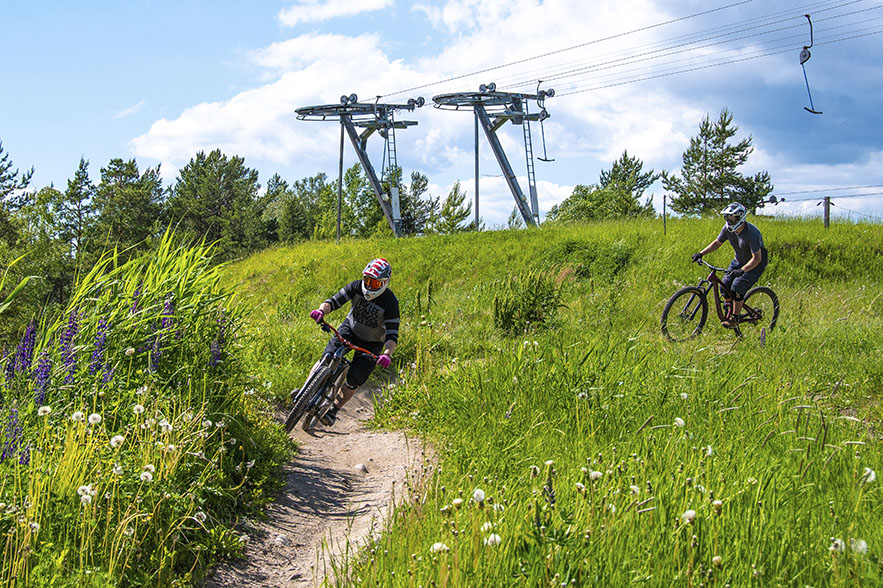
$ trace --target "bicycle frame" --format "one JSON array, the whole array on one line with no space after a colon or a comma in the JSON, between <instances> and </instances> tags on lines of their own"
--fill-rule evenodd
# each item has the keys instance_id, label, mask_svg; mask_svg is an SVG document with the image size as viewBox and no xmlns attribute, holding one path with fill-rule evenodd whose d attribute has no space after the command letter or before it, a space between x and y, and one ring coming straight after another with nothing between
<instances>
[{"instance_id":1,"label":"bicycle frame","mask_svg":"<svg viewBox=\"0 0 883 588\"><path fill-rule=\"evenodd\" d=\"M369 350L358 346L354 344L340 334L338 330L323 319L319 324L323 331L332 333L342 344L331 356L332 372L327 382L308 403L308 412L315 410L324 398L329 402L333 402L335 397L343 384L347 372L352 362L345 355L351 350L361 352L376 361L378 356Z\"/></svg>"},{"instance_id":2,"label":"bicycle frame","mask_svg":"<svg viewBox=\"0 0 883 588\"><path fill-rule=\"evenodd\" d=\"M718 317L723 322L726 318L726 313L724 312L722 300L725 299L734 300L734 293L729 289L717 275L718 271L726 273L727 269L714 266L702 259L698 259L698 263L707 266L711 271L707 277L700 280L698 286L704 293L707 297L709 291L714 289L714 297L715 307ZM740 316L735 318L737 322L755 322L759 317L759 313L753 308L743 303L742 310Z\"/></svg>"}]
</instances>

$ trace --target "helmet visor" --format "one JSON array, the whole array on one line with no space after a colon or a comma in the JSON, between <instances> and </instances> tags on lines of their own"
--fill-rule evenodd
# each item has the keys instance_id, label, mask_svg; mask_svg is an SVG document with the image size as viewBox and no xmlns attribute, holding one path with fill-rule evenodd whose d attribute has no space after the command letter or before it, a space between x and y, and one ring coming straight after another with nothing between
<instances>
[{"instance_id":1,"label":"helmet visor","mask_svg":"<svg viewBox=\"0 0 883 588\"><path fill-rule=\"evenodd\" d=\"M370 291L374 291L378 290L382 288L384 284L383 280L367 276L363 276L363 282L366 288Z\"/></svg>"},{"instance_id":2,"label":"helmet visor","mask_svg":"<svg viewBox=\"0 0 883 588\"><path fill-rule=\"evenodd\" d=\"M724 214L724 218L728 225L732 226L738 224L742 217L738 214Z\"/></svg>"}]
</instances>

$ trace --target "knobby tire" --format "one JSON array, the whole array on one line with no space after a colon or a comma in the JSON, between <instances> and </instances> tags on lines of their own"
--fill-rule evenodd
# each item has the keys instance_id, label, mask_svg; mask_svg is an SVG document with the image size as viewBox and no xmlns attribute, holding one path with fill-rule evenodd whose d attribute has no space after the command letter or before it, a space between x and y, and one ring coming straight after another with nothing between
<instances>
[{"instance_id":1,"label":"knobby tire","mask_svg":"<svg viewBox=\"0 0 883 588\"><path fill-rule=\"evenodd\" d=\"M290 433L307 410L310 401L314 398L325 382L333 370L330 365L323 364L314 372L301 389L292 409L289 413L286 420L285 427L286 432Z\"/></svg>"},{"instance_id":2,"label":"knobby tire","mask_svg":"<svg viewBox=\"0 0 883 588\"><path fill-rule=\"evenodd\" d=\"M707 320L708 310L708 302L704 291L695 286L687 286L677 291L668 301L663 311L660 325L662 333L668 340L675 342L685 341L700 334ZM690 331L685 336L684 331Z\"/></svg>"}]
</instances>

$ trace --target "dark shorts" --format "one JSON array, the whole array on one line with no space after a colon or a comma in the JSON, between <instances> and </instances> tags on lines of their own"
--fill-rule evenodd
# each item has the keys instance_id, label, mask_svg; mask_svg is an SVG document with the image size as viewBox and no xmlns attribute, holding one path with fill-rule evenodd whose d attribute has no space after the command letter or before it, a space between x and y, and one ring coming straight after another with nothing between
<instances>
[{"instance_id":1,"label":"dark shorts","mask_svg":"<svg viewBox=\"0 0 883 588\"><path fill-rule=\"evenodd\" d=\"M758 266L738 277L734 278L731 273L726 273L722 278L723 284L735 294L737 299L742 299L750 288L756 283L767 266L766 255L764 254L762 262ZM735 269L742 266L734 259L729 266L729 270Z\"/></svg>"},{"instance_id":2,"label":"dark shorts","mask_svg":"<svg viewBox=\"0 0 883 588\"><path fill-rule=\"evenodd\" d=\"M354 352L346 380L346 384L351 388L356 388L362 385L366 382L376 365L375 360L361 352ZM342 324L338 330L341 335L355 345L367 349L378 356L382 350L383 346L381 342L366 342L354 337L350 329L346 324ZM326 346L324 354L333 354L342 344L337 337L333 336Z\"/></svg>"}]
</instances>

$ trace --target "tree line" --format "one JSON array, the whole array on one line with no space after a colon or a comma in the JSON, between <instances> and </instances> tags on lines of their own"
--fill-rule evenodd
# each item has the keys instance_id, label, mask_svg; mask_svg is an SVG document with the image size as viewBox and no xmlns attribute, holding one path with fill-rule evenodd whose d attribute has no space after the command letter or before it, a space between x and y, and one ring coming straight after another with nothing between
<instances>
[{"instance_id":1,"label":"tree line","mask_svg":"<svg viewBox=\"0 0 883 588\"><path fill-rule=\"evenodd\" d=\"M169 226L185 239L215 243L218 260L230 260L276 244L335 237L338 223L338 181L321 173L289 183L277 174L271 177L262 193L257 171L247 167L242 157L225 155L219 150L198 153L180 171L172 186L163 187L159 166L140 169L135 160L116 158L100 169L97 184L90 179L89 162L83 158L65 187L30 188L33 170L17 170L0 140L0 267L8 272L7 289L26 276L35 276L14 310L5 312L1 324L21 324L12 314L33 315L34 310L66 300L79 272L88 271L104 252L115 248L123 259L150 249ZM645 191L659 179L670 194L672 210L682 214L715 213L729 201L738 200L752 210L773 190L767 171L747 178L737 171L753 150L751 137L732 142L738 130L726 108L714 122L706 115L684 155L681 173L645 171L641 160L625 151L610 169L601 172L598 184L577 185L569 197L549 211L545 222L582 222L610 218L654 216L651 198L642 201ZM466 193L457 182L444 199L428 194L429 177L414 171L406 184L399 169L392 171L399 183L403 234L451 233L475 229ZM367 178L358 163L345 171L341 187L341 232L346 237L392 234ZM509 220L510 229L523 225L515 209ZM0 291L0 304L8 294Z\"/></svg>"}]
</instances>

